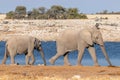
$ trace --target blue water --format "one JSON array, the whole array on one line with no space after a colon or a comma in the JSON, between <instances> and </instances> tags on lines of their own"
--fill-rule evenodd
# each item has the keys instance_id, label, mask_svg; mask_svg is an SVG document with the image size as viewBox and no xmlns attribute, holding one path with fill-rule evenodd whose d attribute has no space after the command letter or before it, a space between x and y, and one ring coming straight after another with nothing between
<instances>
[{"instance_id":1,"label":"blue water","mask_svg":"<svg viewBox=\"0 0 120 80\"><path fill-rule=\"evenodd\" d=\"M112 64L116 66L120 66L120 42L105 42L105 47L109 57ZM47 64L48 65L50 65L49 60L50 58L56 54L56 42L52 41L48 41L50 42L42 42L42 46L44 51L45 57ZM103 66L107 66L108 64L104 57L100 48L98 45L95 45L97 56L99 64ZM82 60L82 64L86 66L91 66L93 65L93 61L92 61L91 57L88 52L86 48L85 53ZM77 61L77 53L78 55L77 51L74 51L70 52L69 56L69 60L72 65L76 65ZM35 50L34 49L35 60L36 58L35 65L42 64L43 64L43 59L42 61L41 56L39 52ZM22 55L17 55L15 58L15 62L20 64L21 65L25 65L25 56L24 54ZM0 42L0 64L4 56L5 48L5 42ZM56 60L55 65L63 65L63 56L62 56ZM9 64L10 64L10 57L8 58L6 63Z\"/></svg>"}]
</instances>

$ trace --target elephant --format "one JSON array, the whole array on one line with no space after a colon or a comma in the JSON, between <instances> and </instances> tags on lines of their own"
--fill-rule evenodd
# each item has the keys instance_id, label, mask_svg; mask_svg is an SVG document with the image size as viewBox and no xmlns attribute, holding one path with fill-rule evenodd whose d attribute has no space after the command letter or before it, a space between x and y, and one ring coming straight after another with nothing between
<instances>
[{"instance_id":1,"label":"elephant","mask_svg":"<svg viewBox=\"0 0 120 80\"><path fill-rule=\"evenodd\" d=\"M78 50L78 56L77 65L82 66L81 61L82 60L85 48L87 48L94 62L94 66L101 66L98 63L95 50L94 45L97 44L100 46L105 57L109 64L109 66L113 66L112 65L110 61L106 51L105 48L103 40L102 35L98 26L100 25L98 24L97 24L91 28L86 28L79 30L72 30L68 29L60 33L57 39L56 38L57 49L57 53L48 61L53 65L57 59L61 56L64 56L64 65L71 65L68 60L68 54L69 52L74 50Z\"/></svg>"},{"instance_id":2,"label":"elephant","mask_svg":"<svg viewBox=\"0 0 120 80\"><path fill-rule=\"evenodd\" d=\"M35 61L34 55L33 52L35 48L36 50L40 51L42 58L44 62L44 65L46 65L46 61L44 57L44 54L42 49L41 42L40 40L34 37L30 36L22 35L18 35L20 36L13 36L6 41L5 50L5 52L4 57L2 61L2 64L6 64L6 61L9 55L11 59L11 64L15 64L15 60L14 59L17 54L25 54L26 61L26 65L33 65ZM31 58L31 62L30 60Z\"/></svg>"}]
</instances>

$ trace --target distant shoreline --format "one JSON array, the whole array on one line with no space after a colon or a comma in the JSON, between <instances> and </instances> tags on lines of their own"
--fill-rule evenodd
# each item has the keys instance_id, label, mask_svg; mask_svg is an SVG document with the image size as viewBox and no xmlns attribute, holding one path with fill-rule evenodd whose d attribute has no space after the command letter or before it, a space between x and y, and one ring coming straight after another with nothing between
<instances>
[{"instance_id":1,"label":"distant shoreline","mask_svg":"<svg viewBox=\"0 0 120 80\"><path fill-rule=\"evenodd\" d=\"M36 37L40 39L40 40L47 41L55 41L60 32L66 29L72 29L76 30L85 28L92 27L96 24L94 23L98 23L102 24L100 26L100 30L102 34L103 38L104 41L115 42L120 42L120 36L117 35L120 35L120 15L113 15L109 14L111 15L87 15L88 17L88 19L75 19L59 20L61 19L57 20L15 20L17 19L12 20L2 19L0 17L0 40L5 40L9 38L10 36L21 35L27 35Z\"/></svg>"}]
</instances>

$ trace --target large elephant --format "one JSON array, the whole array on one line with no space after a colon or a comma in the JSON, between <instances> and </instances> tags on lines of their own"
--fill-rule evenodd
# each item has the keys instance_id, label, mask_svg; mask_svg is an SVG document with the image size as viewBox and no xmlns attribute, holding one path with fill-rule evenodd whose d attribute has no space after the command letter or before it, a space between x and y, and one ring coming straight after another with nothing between
<instances>
[{"instance_id":1,"label":"large elephant","mask_svg":"<svg viewBox=\"0 0 120 80\"><path fill-rule=\"evenodd\" d=\"M26 65L30 65L29 64L33 65L35 61L34 54L33 53L34 49L38 49L36 50L40 51L42 58L44 62L44 65L46 65L46 60L45 60L43 51L41 45L41 41L39 39L29 36L14 36L10 38L9 38L6 43L6 45L4 57L2 61L2 64L5 64L8 56L10 55L11 59L11 64L15 64L15 59L14 61L15 55L19 54L23 54L23 52L26 56ZM32 59L31 61L30 63L30 59Z\"/></svg>"},{"instance_id":2,"label":"large elephant","mask_svg":"<svg viewBox=\"0 0 120 80\"><path fill-rule=\"evenodd\" d=\"M64 56L64 65L70 65L70 64L68 60L68 53L73 50L78 50L78 60L77 65L81 65L81 62L85 48L87 48L94 62L95 67L96 66L99 66L96 56L95 47L94 49L94 44L96 44L100 45L101 48L105 57L111 67L112 65L110 61L106 52L103 40L102 35L100 31L98 26L100 25L96 24L93 28L84 29L80 30L66 30L61 33L58 37L57 42L56 40L57 46L57 51L56 55L52 57L49 61L51 64L55 64L54 63L58 57L63 56Z\"/></svg>"}]
</instances>

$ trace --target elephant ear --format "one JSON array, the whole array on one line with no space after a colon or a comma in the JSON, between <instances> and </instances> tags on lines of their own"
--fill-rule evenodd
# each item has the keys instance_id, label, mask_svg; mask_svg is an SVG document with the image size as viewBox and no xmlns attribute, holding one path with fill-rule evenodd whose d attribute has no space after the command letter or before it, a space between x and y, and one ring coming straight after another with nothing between
<instances>
[{"instance_id":1,"label":"elephant ear","mask_svg":"<svg viewBox=\"0 0 120 80\"><path fill-rule=\"evenodd\" d=\"M36 48L38 48L40 44L40 42L36 37L34 40L34 44Z\"/></svg>"},{"instance_id":2,"label":"elephant ear","mask_svg":"<svg viewBox=\"0 0 120 80\"><path fill-rule=\"evenodd\" d=\"M87 30L84 31L83 30L81 36L84 41L88 44L92 46L93 45L92 34Z\"/></svg>"},{"instance_id":3,"label":"elephant ear","mask_svg":"<svg viewBox=\"0 0 120 80\"><path fill-rule=\"evenodd\" d=\"M34 47L36 47L37 43L37 39L35 37L34 39Z\"/></svg>"}]
</instances>

